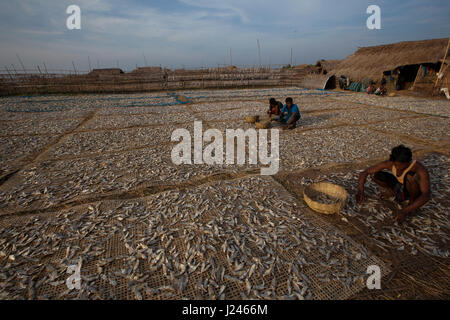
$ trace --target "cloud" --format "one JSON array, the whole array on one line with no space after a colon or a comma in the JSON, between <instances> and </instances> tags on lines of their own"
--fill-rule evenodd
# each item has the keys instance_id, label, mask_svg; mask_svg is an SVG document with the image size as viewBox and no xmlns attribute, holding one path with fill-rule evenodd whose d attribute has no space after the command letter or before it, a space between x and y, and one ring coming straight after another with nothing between
<instances>
[{"instance_id":1,"label":"cloud","mask_svg":"<svg viewBox=\"0 0 450 320\"><path fill-rule=\"evenodd\" d=\"M448 18L450 3L439 0L426 4L419 0L375 1L382 9L382 30L368 31L365 27L367 6L373 2L368 0L349 0L344 3L325 0L226 0L183 0L168 2L160 0L145 1L141 0L81 0L43 1L22 0L5 2L0 13L0 26L3 31L0 35L0 66L15 61L15 52L20 52L24 59L34 64L44 60L71 67L71 60L78 60L80 64L87 65L87 56L94 60L98 57L104 64L115 65L118 59L123 67L132 68L141 60L144 52L152 64L201 66L202 62L213 66L228 60L229 47L233 47L233 62L237 64L252 64L257 62L256 39L261 39L263 63L288 63L292 46L297 63L311 63L320 58L343 58L360 46L399 41L448 36L450 25ZM82 31L68 31L65 26L67 6L76 2L82 9Z\"/></svg>"},{"instance_id":2,"label":"cloud","mask_svg":"<svg viewBox=\"0 0 450 320\"><path fill-rule=\"evenodd\" d=\"M209 0L179 0L181 2L188 5L202 8L206 8L213 9L222 13L219 13L220 16L230 16L235 15L239 17L243 23L249 23L249 18L240 7L240 5L242 2L230 0L231 1Z\"/></svg>"}]
</instances>

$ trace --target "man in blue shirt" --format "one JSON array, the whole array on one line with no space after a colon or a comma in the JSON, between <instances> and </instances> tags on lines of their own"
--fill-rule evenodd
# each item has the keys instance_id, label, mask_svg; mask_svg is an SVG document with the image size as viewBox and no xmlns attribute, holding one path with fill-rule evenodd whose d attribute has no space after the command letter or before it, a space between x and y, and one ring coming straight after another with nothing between
<instances>
[{"instance_id":1,"label":"man in blue shirt","mask_svg":"<svg viewBox=\"0 0 450 320\"><path fill-rule=\"evenodd\" d=\"M297 105L293 103L293 99L289 97L285 100L286 103L282 109L281 112L281 121L280 121L283 126L283 129L294 129L296 126L297 121L301 118L300 112Z\"/></svg>"}]
</instances>

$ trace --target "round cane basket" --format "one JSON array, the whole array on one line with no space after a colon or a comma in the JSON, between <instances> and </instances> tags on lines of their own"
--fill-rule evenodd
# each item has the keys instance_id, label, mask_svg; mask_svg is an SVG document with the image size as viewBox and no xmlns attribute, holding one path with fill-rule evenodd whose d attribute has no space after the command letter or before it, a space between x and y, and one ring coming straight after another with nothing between
<instances>
[{"instance_id":1,"label":"round cane basket","mask_svg":"<svg viewBox=\"0 0 450 320\"><path fill-rule=\"evenodd\" d=\"M270 128L271 124L271 122L269 121L266 121L262 122L257 122L255 123L255 127L258 129L266 129Z\"/></svg>"},{"instance_id":2,"label":"round cane basket","mask_svg":"<svg viewBox=\"0 0 450 320\"><path fill-rule=\"evenodd\" d=\"M255 123L259 121L259 116L247 116L245 119L246 122L249 123Z\"/></svg>"},{"instance_id":3,"label":"round cane basket","mask_svg":"<svg viewBox=\"0 0 450 320\"><path fill-rule=\"evenodd\" d=\"M305 188L303 193L304 199L308 206L313 210L320 213L325 214L330 214L339 213L339 212L345 204L347 199L348 195L347 191L342 187L337 185L325 182L321 182L319 183L315 183ZM325 194L334 198L336 198L336 202L331 204L326 204L316 201L312 200L308 195L308 188L317 192Z\"/></svg>"}]
</instances>

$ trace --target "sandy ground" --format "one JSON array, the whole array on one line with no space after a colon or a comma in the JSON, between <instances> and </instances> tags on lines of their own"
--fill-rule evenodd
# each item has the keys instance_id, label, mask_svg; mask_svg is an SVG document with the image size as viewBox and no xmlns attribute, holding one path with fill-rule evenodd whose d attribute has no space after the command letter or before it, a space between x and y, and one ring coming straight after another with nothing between
<instances>
[{"instance_id":1,"label":"sandy ground","mask_svg":"<svg viewBox=\"0 0 450 320\"><path fill-rule=\"evenodd\" d=\"M407 97L377 97L364 94L307 90L295 88L197 91L176 92L192 98L190 104L180 105L168 94L13 97L0 99L0 266L0 299L107 299L111 298L144 299L243 299L401 299L448 298L450 293L449 266L449 225L448 208L450 196L449 160L450 135L449 130L450 105L449 101ZM291 95L303 114L300 124L294 131L280 131L280 172L274 176L259 176L260 165L174 165L171 160L171 134L177 127L193 131L194 121L202 121L204 129L247 129L253 126L244 122L245 115L264 115L270 96L281 99ZM388 157L391 148L400 144L408 145L431 173L433 199L401 225L394 222L395 204L376 198L377 187L369 180L367 190L374 194L365 205L357 206L353 201L358 173L368 166ZM344 209L337 215L324 216L310 210L303 201L303 187L318 181L328 181L344 186L351 196ZM381 290L368 290L365 285L367 265L380 265L383 276ZM68 265L81 265L82 290L69 290L66 285Z\"/></svg>"}]
</instances>

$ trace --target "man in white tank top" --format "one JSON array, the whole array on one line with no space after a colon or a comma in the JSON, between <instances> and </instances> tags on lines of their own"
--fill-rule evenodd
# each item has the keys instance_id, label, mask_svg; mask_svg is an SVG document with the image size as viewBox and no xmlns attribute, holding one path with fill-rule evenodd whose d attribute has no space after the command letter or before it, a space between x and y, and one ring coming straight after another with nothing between
<instances>
[{"instance_id":1,"label":"man in white tank top","mask_svg":"<svg viewBox=\"0 0 450 320\"><path fill-rule=\"evenodd\" d=\"M412 159L412 153L410 149L402 145L392 148L390 159L377 164L363 171L360 175L358 185L357 202L359 203L365 200L364 190L364 186L367 176L370 175L373 181L383 188L387 189L390 194L395 196L395 200L400 203L408 203L405 207L397 212L396 220L400 223L406 219L407 215L412 213L417 209L424 205L429 200L431 195L430 190L430 184L429 175L426 168L419 162Z\"/></svg>"}]
</instances>

